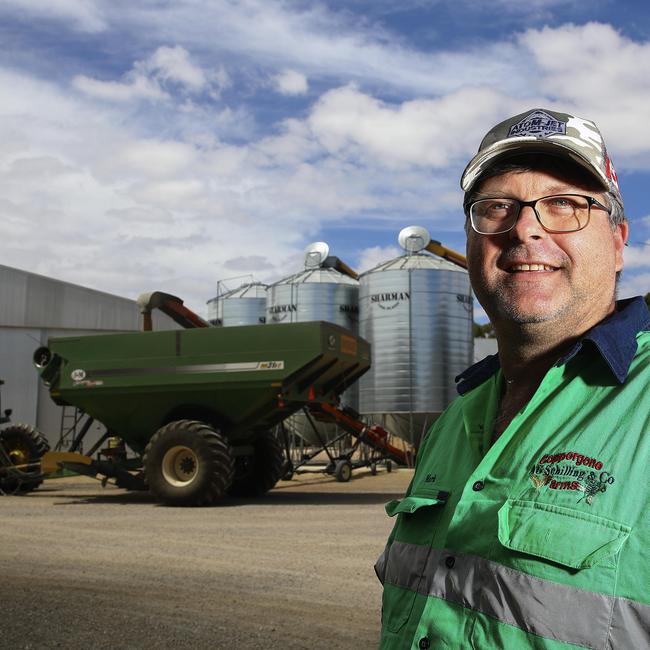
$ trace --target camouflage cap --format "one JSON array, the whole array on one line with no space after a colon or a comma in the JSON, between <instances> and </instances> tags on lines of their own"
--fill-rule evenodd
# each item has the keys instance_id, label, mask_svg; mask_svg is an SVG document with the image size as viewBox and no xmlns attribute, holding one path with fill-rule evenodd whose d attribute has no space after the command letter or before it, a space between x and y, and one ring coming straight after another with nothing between
<instances>
[{"instance_id":1,"label":"camouflage cap","mask_svg":"<svg viewBox=\"0 0 650 650\"><path fill-rule=\"evenodd\" d=\"M481 142L478 152L466 167L461 179L461 187L466 193L470 190L484 172L500 158L519 153L542 153L569 158L585 169L600 182L604 191L612 191L620 197L617 175L608 154L601 134L594 122L560 112L544 109L532 109L503 121L491 129Z\"/></svg>"}]
</instances>

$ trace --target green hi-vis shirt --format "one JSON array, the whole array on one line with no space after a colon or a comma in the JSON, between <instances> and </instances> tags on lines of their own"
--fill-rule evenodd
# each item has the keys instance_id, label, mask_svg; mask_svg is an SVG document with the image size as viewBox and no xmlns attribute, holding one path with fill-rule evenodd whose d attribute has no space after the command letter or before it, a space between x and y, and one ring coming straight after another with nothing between
<instances>
[{"instance_id":1,"label":"green hi-vis shirt","mask_svg":"<svg viewBox=\"0 0 650 650\"><path fill-rule=\"evenodd\" d=\"M508 650L578 648L639 650L650 647L650 339L648 310L640 298L620 302L616 313L591 331L563 360L549 370L534 396L493 445L489 446L503 379L495 358L464 373L467 392L455 400L430 430L419 453L416 472L405 498L387 504L386 511L397 519L386 548L375 568L384 586L381 649L503 648Z\"/></svg>"}]
</instances>

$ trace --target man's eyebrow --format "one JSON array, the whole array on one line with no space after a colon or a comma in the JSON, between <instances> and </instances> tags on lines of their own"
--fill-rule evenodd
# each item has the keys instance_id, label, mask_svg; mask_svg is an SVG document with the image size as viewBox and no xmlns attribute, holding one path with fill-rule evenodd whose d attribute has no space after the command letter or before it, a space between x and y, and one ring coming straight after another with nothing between
<instances>
[{"instance_id":1,"label":"man's eyebrow","mask_svg":"<svg viewBox=\"0 0 650 650\"><path fill-rule=\"evenodd\" d=\"M540 197L561 194L582 194L588 191L583 188L579 188L573 185L561 184L556 184L548 186L544 191L544 194L541 194ZM491 198L510 198L515 200L519 200L510 193L506 192L491 191L489 192L477 192L472 195L472 200L477 200Z\"/></svg>"},{"instance_id":2,"label":"man's eyebrow","mask_svg":"<svg viewBox=\"0 0 650 650\"><path fill-rule=\"evenodd\" d=\"M491 199L503 199L520 200L515 197L505 192L477 192L473 193L470 199L465 205L474 202L478 200Z\"/></svg>"},{"instance_id":3,"label":"man's eyebrow","mask_svg":"<svg viewBox=\"0 0 650 650\"><path fill-rule=\"evenodd\" d=\"M548 186L546 191L550 194L580 194L586 191L583 187L582 189L570 184L567 187L567 184L556 184Z\"/></svg>"}]
</instances>

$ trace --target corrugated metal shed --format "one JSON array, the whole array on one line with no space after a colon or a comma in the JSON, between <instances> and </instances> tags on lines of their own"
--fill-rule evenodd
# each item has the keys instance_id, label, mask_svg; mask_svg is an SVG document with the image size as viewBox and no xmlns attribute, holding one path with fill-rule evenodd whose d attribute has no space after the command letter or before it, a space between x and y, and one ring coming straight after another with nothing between
<instances>
[{"instance_id":1,"label":"corrugated metal shed","mask_svg":"<svg viewBox=\"0 0 650 650\"><path fill-rule=\"evenodd\" d=\"M118 296L57 280L10 267L0 265L0 327L28 327L82 330L113 331L130 331L139 329L140 317L138 308L134 301ZM161 314L157 321L160 328L169 329L171 320Z\"/></svg>"},{"instance_id":2,"label":"corrugated metal shed","mask_svg":"<svg viewBox=\"0 0 650 650\"><path fill-rule=\"evenodd\" d=\"M58 439L61 426L61 409L52 402L46 389L40 385L32 361L33 352L51 337L140 330L140 313L135 301L118 296L35 274L27 271L0 265L0 378L6 382L2 389L2 408L12 408L12 422L23 422L35 426L45 433L52 444ZM177 325L163 313L154 313L154 329L178 329Z\"/></svg>"}]
</instances>

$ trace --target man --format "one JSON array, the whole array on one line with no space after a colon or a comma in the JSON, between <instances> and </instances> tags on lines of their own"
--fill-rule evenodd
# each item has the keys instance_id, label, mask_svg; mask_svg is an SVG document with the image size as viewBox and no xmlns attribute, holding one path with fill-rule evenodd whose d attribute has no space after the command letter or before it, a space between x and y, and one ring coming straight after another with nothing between
<instances>
[{"instance_id":1,"label":"man","mask_svg":"<svg viewBox=\"0 0 650 650\"><path fill-rule=\"evenodd\" d=\"M615 302L615 290L628 230L616 176L598 128L592 122L549 110L535 109L501 122L489 132L461 178L465 197L468 267L473 288L495 328L499 353L476 364L459 376L459 395L431 429L419 451L416 472L405 498L386 505L387 513L398 518L376 570L384 585L381 648L398 648L595 648L634 649L650 647L650 565L647 542L650 538L650 423L648 385L650 377L650 315L641 297Z\"/></svg>"}]
</instances>

